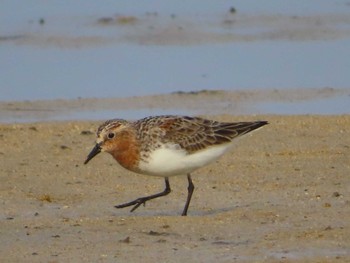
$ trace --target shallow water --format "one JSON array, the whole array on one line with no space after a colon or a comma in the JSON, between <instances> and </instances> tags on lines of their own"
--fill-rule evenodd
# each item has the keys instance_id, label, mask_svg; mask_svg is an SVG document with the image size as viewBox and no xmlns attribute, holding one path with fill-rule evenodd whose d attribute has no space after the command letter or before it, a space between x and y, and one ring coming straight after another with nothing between
<instances>
[{"instance_id":1,"label":"shallow water","mask_svg":"<svg viewBox=\"0 0 350 263\"><path fill-rule=\"evenodd\" d=\"M25 4L18 1L3 1L0 13L0 49L1 101L14 101L62 98L66 99L95 97L100 98L137 96L170 93L176 91L216 90L221 89L225 90L307 88L350 88L350 76L348 72L350 65L350 21L347 17L350 12L350 7L346 1L264 1L235 1L236 14L229 14L230 5L225 2L199 1L193 0L183 6L174 1L167 2L155 1L144 3L110 1L101 6L94 1L75 2L53 1L49 4L37 1ZM340 104L334 104L336 100L312 101L301 110L297 103L291 106L274 104L263 105L262 112L278 113L280 108L287 108L286 113L349 113L348 98ZM118 22L118 17L134 17L136 22ZM112 18L112 22L101 23L101 18ZM14 8L20 3L22 9Z\"/></svg>"}]
</instances>

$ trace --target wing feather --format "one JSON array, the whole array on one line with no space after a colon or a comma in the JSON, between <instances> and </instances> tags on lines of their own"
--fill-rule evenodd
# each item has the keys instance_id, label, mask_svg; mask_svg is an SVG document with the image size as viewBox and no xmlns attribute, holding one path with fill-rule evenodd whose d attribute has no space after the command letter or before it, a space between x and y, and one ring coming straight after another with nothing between
<instances>
[{"instance_id":1,"label":"wing feather","mask_svg":"<svg viewBox=\"0 0 350 263\"><path fill-rule=\"evenodd\" d=\"M246 122L224 123L196 117L162 116L152 120L157 122L156 127L162 131L158 133L163 143L172 142L179 145L188 152L191 153L212 146L231 142L235 138L254 130L268 123L264 121Z\"/></svg>"}]
</instances>

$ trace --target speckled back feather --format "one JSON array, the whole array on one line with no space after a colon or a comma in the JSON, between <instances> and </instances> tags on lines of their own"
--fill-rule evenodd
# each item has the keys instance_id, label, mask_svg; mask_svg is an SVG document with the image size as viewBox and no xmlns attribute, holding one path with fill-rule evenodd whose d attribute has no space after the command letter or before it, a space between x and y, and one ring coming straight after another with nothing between
<instances>
[{"instance_id":1,"label":"speckled back feather","mask_svg":"<svg viewBox=\"0 0 350 263\"><path fill-rule=\"evenodd\" d=\"M133 125L137 131L137 134L140 140L149 142L146 144L142 144L144 149L141 149L146 152L160 146L159 144L174 143L179 145L189 153L204 149L210 146L222 144L230 142L235 138L254 130L268 123L265 121L228 123L213 121L197 117L169 116L158 116L154 117L150 117L139 120L133 123Z\"/></svg>"}]
</instances>

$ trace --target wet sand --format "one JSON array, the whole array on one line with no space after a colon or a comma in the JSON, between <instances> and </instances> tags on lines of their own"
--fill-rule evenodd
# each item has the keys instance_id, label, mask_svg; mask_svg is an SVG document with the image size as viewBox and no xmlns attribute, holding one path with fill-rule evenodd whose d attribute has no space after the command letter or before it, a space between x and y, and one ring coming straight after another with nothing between
<instances>
[{"instance_id":1,"label":"wet sand","mask_svg":"<svg viewBox=\"0 0 350 263\"><path fill-rule=\"evenodd\" d=\"M206 44L231 43L265 41L311 41L345 39L349 37L350 33L349 25L350 19L347 13L318 13L306 15L270 14L250 14L238 12L233 14L223 10L219 13L210 15L206 14L186 15L147 13L138 15L126 14L111 14L101 17L88 16L82 19L82 17L66 18L49 17L47 22L43 19L26 21L31 27L21 33L17 33L0 35L0 43L12 43L18 45L28 45L37 46L42 48L53 47L74 49L79 48L130 43L141 45L184 45L188 46ZM72 35L70 31L74 28L72 24L80 26L80 31L74 30ZM58 30L57 25L66 26L65 30ZM107 35L108 30L113 33Z\"/></svg>"},{"instance_id":2,"label":"wet sand","mask_svg":"<svg viewBox=\"0 0 350 263\"><path fill-rule=\"evenodd\" d=\"M0 138L2 146L0 150L0 193L2 201L0 205L0 258L5 262L203 262L350 262L350 176L350 115L328 116L251 116L215 115L206 117L223 121L269 120L269 125L239 140L235 148L218 161L195 172L192 177L196 188L187 218L180 216L187 194L187 181L185 177L171 178L172 193L166 197L149 202L132 213L127 209L116 210L113 206L163 189L163 180L159 178L136 175L123 169L107 154L100 154L87 165L82 165L94 142L94 132L99 123L89 121L29 123L23 124L0 124Z\"/></svg>"},{"instance_id":3,"label":"wet sand","mask_svg":"<svg viewBox=\"0 0 350 263\"><path fill-rule=\"evenodd\" d=\"M338 98L350 98L350 90L337 88L296 88L294 89L258 89L230 91L220 90L205 90L185 92L179 91L169 94L164 94L144 96L101 98L91 98L17 101L0 101L0 122L19 122L57 120L73 120L111 118L117 118L135 119L157 114L189 114L193 115L204 114L216 115L225 114L235 114L242 115L280 113L288 114L316 112L326 114L350 113L346 104L341 102Z\"/></svg>"}]
</instances>

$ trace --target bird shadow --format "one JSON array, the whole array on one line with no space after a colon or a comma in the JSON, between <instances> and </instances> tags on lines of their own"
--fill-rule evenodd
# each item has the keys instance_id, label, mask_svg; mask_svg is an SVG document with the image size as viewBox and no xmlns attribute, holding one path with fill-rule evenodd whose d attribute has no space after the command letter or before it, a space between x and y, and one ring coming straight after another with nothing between
<instances>
[{"instance_id":1,"label":"bird shadow","mask_svg":"<svg viewBox=\"0 0 350 263\"><path fill-rule=\"evenodd\" d=\"M208 210L197 210L193 209L192 211L189 211L189 215L196 216L212 216L228 212L231 212L237 209L238 208L244 207L248 207L250 205L243 205L245 206L237 205L231 205L233 206L228 206L224 207L216 208Z\"/></svg>"},{"instance_id":2,"label":"bird shadow","mask_svg":"<svg viewBox=\"0 0 350 263\"><path fill-rule=\"evenodd\" d=\"M115 216L138 217L164 217L181 216L181 211L179 210L174 210L170 211L168 210L156 211L152 209L147 210L147 206L145 209L132 212L129 211L131 210L119 210L118 208L117 213L114 209L113 214ZM233 205L229 206L217 208L216 208L208 210L197 210L193 207L190 211L189 209L187 216L189 217L193 216L194 217L198 217L213 216L229 212L231 212L238 208L249 207L249 205Z\"/></svg>"}]
</instances>

